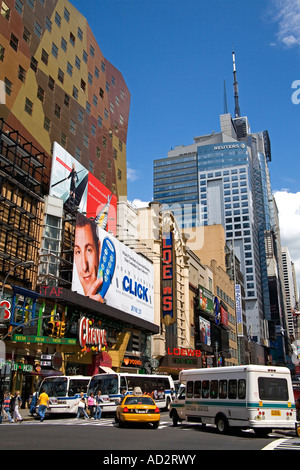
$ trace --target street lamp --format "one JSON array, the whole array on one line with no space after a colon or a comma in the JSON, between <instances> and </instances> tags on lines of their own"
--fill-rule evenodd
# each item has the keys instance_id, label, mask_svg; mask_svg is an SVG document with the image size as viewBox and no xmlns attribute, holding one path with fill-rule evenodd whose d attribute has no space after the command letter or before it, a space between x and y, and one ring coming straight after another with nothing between
<instances>
[{"instance_id":1,"label":"street lamp","mask_svg":"<svg viewBox=\"0 0 300 470\"><path fill-rule=\"evenodd\" d=\"M12 272L18 267L22 267L26 268L34 264L34 261L32 260L28 261L23 261L19 262L9 269L3 282L0 297L0 301L3 297L4 293L4 289L8 278L11 273Z\"/></svg>"}]
</instances>

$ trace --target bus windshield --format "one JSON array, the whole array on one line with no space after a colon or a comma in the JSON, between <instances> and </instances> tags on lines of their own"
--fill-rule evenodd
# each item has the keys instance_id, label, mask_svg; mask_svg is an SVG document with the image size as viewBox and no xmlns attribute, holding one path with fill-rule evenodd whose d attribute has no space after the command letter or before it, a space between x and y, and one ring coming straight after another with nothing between
<instances>
[{"instance_id":1,"label":"bus windshield","mask_svg":"<svg viewBox=\"0 0 300 470\"><path fill-rule=\"evenodd\" d=\"M58 378L46 379L44 380L41 386L40 392L45 391L49 397L63 397L67 396L67 378L57 377Z\"/></svg>"},{"instance_id":2,"label":"bus windshield","mask_svg":"<svg viewBox=\"0 0 300 470\"><path fill-rule=\"evenodd\" d=\"M94 393L95 396L98 392L98 390L100 390L102 395L109 395L118 394L118 377L117 375L107 374L103 374L103 376L100 376L92 378L89 387L89 393Z\"/></svg>"}]
</instances>

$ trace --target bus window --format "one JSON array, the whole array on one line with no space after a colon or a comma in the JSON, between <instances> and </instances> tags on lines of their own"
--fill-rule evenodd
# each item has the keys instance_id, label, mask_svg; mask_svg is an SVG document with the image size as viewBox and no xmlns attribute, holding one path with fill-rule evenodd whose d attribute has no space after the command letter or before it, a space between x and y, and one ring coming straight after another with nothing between
<instances>
[{"instance_id":1,"label":"bus window","mask_svg":"<svg viewBox=\"0 0 300 470\"><path fill-rule=\"evenodd\" d=\"M86 380L82 379L70 379L69 383L69 387L68 396L75 396L76 394L80 394L81 392L86 393L88 385L88 379Z\"/></svg>"},{"instance_id":2,"label":"bus window","mask_svg":"<svg viewBox=\"0 0 300 470\"><path fill-rule=\"evenodd\" d=\"M258 380L259 392L259 396L261 400L288 401L288 388L286 379L280 378L259 377Z\"/></svg>"},{"instance_id":3,"label":"bus window","mask_svg":"<svg viewBox=\"0 0 300 470\"><path fill-rule=\"evenodd\" d=\"M188 398L192 398L193 396L193 383L192 381L188 381L187 383L186 390L186 397Z\"/></svg>"},{"instance_id":4,"label":"bus window","mask_svg":"<svg viewBox=\"0 0 300 470\"><path fill-rule=\"evenodd\" d=\"M220 380L219 383L219 398L223 398L221 399L227 398L227 380Z\"/></svg>"},{"instance_id":5,"label":"bus window","mask_svg":"<svg viewBox=\"0 0 300 470\"><path fill-rule=\"evenodd\" d=\"M231 379L230 381L229 379L228 394L228 398L231 399L236 399L237 397L237 380L235 379Z\"/></svg>"},{"instance_id":6,"label":"bus window","mask_svg":"<svg viewBox=\"0 0 300 470\"><path fill-rule=\"evenodd\" d=\"M244 379L239 379L238 384L238 398L244 400L246 397L246 380Z\"/></svg>"},{"instance_id":7,"label":"bus window","mask_svg":"<svg viewBox=\"0 0 300 470\"><path fill-rule=\"evenodd\" d=\"M195 381L194 388L194 397L196 398L200 398L201 396L201 381Z\"/></svg>"},{"instance_id":8,"label":"bus window","mask_svg":"<svg viewBox=\"0 0 300 470\"><path fill-rule=\"evenodd\" d=\"M209 398L209 380L205 380L203 381L202 382L202 398Z\"/></svg>"},{"instance_id":9,"label":"bus window","mask_svg":"<svg viewBox=\"0 0 300 470\"><path fill-rule=\"evenodd\" d=\"M218 380L211 380L210 385L210 398L218 398Z\"/></svg>"}]
</instances>

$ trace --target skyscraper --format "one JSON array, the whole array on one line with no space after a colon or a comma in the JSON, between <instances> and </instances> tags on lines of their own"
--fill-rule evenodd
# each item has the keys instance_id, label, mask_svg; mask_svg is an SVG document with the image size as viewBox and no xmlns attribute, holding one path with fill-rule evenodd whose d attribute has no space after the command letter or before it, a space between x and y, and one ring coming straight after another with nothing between
<instances>
[{"instance_id":1,"label":"skyscraper","mask_svg":"<svg viewBox=\"0 0 300 470\"><path fill-rule=\"evenodd\" d=\"M234 59L234 79L235 119L228 113L220 116L220 132L195 137L192 145L177 147L168 153L168 157L154 161L154 200L167 206L174 212L181 227L194 227L204 225L223 224L225 231L226 241L234 250L241 263L241 268L245 281L245 298L248 332L248 336L263 348L266 360L269 353L265 347L270 347L270 338L269 325L272 331L274 320L271 310L267 260L265 245L265 233L273 230L272 221L272 198L268 164L271 160L271 149L268 131L252 133L247 117L240 116ZM275 335L273 339L276 343Z\"/></svg>"}]
</instances>

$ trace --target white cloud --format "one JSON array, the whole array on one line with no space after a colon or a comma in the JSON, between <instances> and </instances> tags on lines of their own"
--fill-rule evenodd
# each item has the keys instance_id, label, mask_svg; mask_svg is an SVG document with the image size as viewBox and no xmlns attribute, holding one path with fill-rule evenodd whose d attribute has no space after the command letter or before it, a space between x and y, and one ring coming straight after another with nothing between
<instances>
[{"instance_id":1,"label":"white cloud","mask_svg":"<svg viewBox=\"0 0 300 470\"><path fill-rule=\"evenodd\" d=\"M132 201L128 201L128 203L134 207L136 209L145 208L143 207L148 207L150 201L143 201L139 199L135 199Z\"/></svg>"},{"instance_id":2,"label":"white cloud","mask_svg":"<svg viewBox=\"0 0 300 470\"><path fill-rule=\"evenodd\" d=\"M134 169L133 169L128 166L127 169L127 179L129 182L133 182L137 180L139 177L138 172Z\"/></svg>"},{"instance_id":3,"label":"white cloud","mask_svg":"<svg viewBox=\"0 0 300 470\"><path fill-rule=\"evenodd\" d=\"M298 288L300 284L300 192L295 193L291 193L284 189L285 190L277 191L274 194L276 202L278 207L281 239L281 243L282 247L287 247L289 250L291 258L295 266Z\"/></svg>"},{"instance_id":4,"label":"white cloud","mask_svg":"<svg viewBox=\"0 0 300 470\"><path fill-rule=\"evenodd\" d=\"M273 0L273 4L275 8L273 15L274 20L278 23L278 29L277 38L280 43L289 48L296 45L300 45L300 0Z\"/></svg>"}]
</instances>

